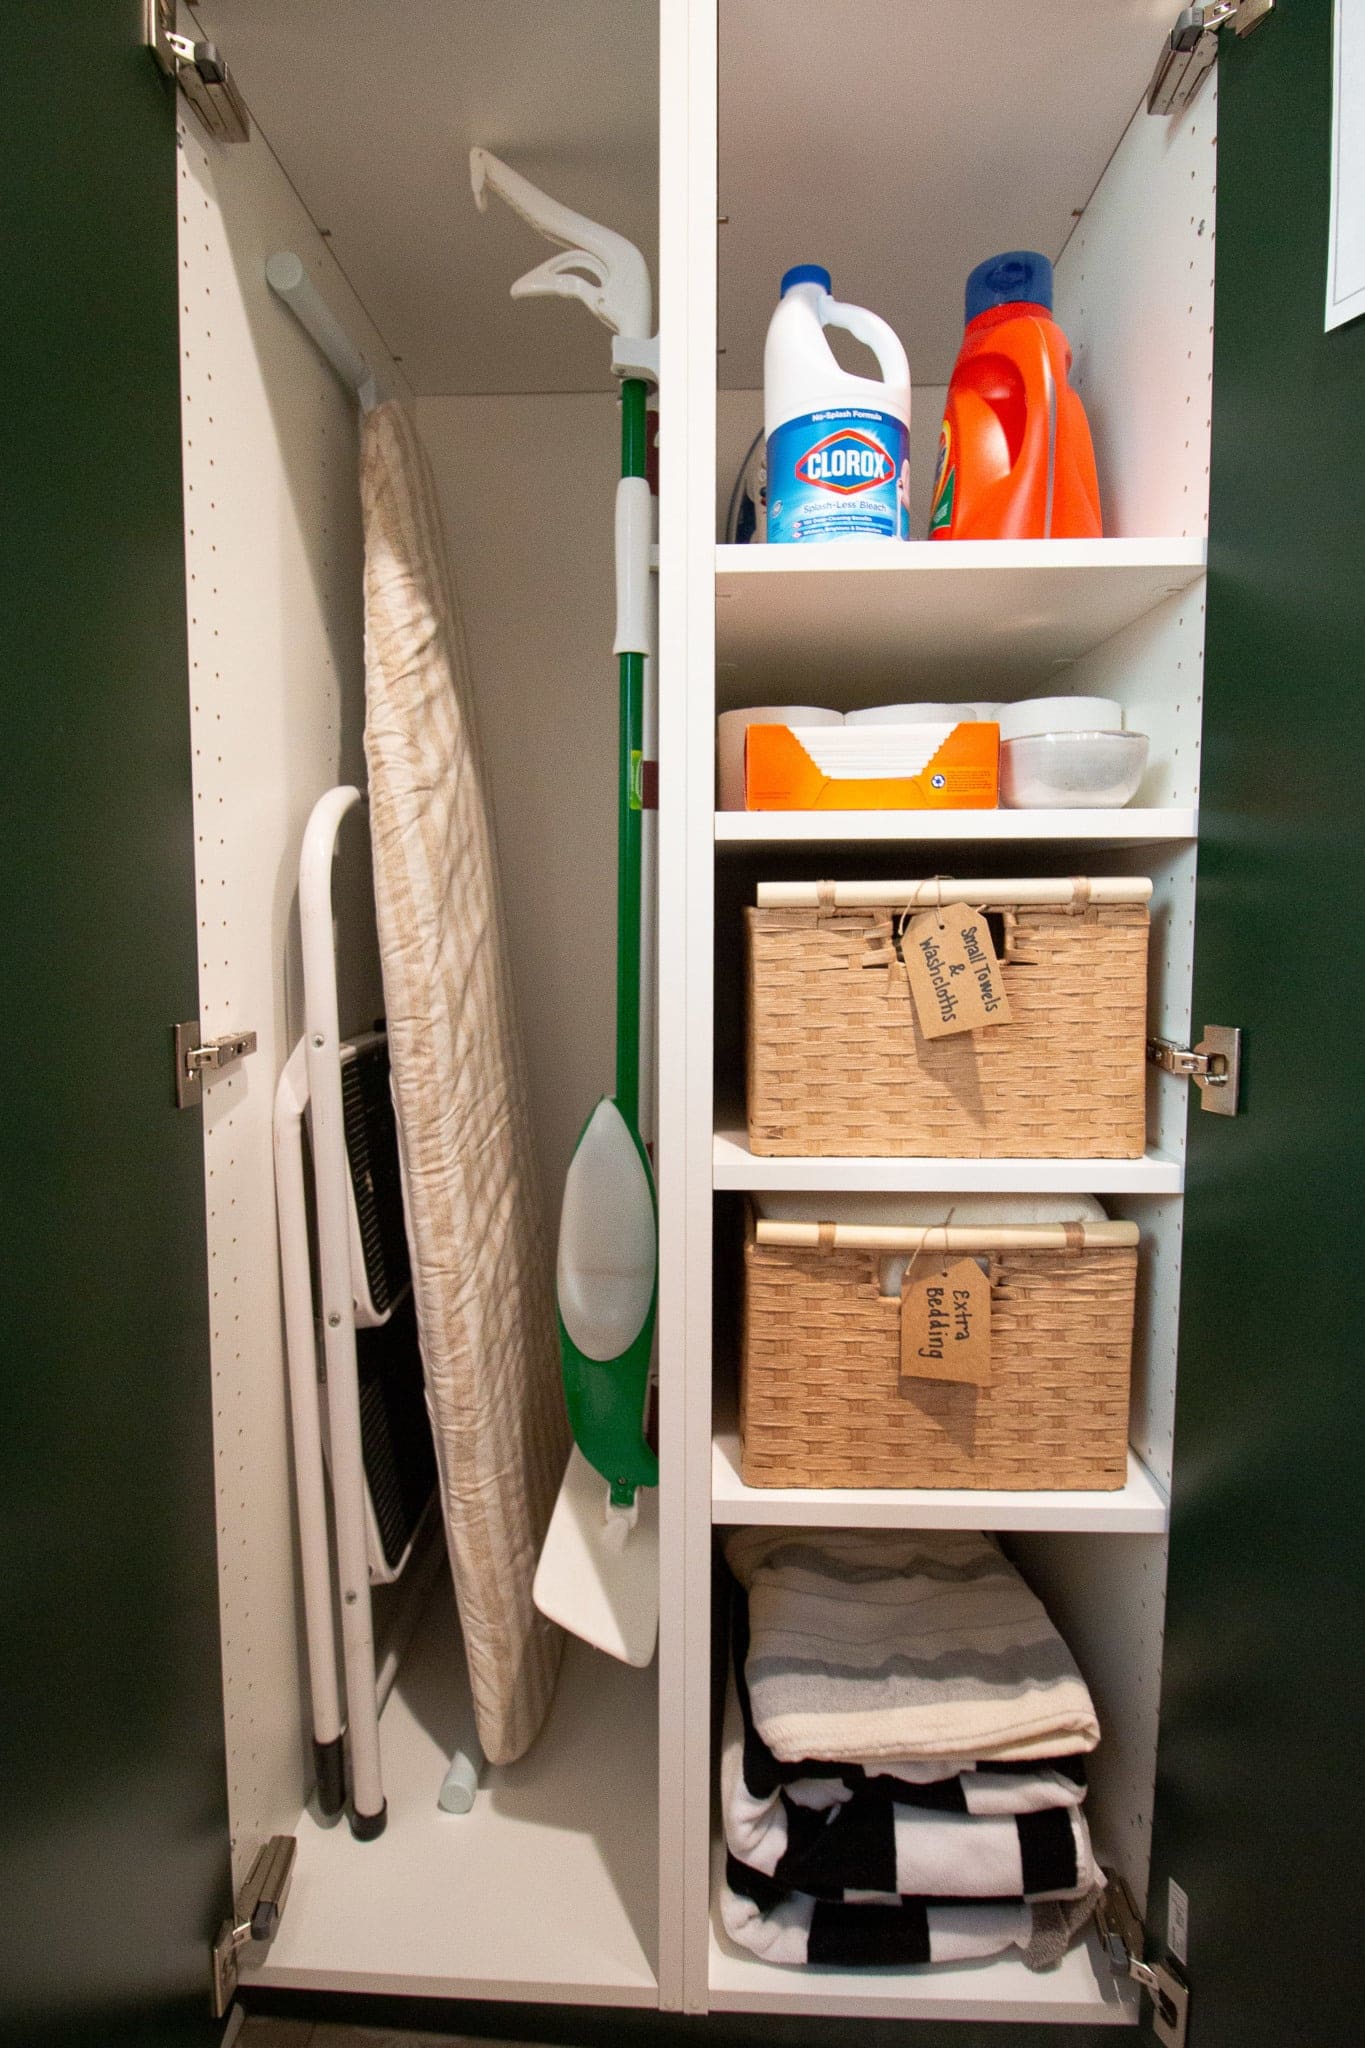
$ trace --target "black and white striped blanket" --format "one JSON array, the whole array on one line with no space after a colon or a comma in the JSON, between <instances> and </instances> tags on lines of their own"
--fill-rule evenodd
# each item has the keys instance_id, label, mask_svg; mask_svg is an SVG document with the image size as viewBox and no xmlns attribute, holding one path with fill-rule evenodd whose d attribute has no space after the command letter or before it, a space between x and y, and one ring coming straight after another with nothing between
<instances>
[{"instance_id":1,"label":"black and white striped blanket","mask_svg":"<svg viewBox=\"0 0 1365 2048\"><path fill-rule=\"evenodd\" d=\"M970 1901L903 1899L885 1903L835 1903L790 1891L729 1858L720 1894L721 1921L733 1941L769 1962L797 1966L894 1967L979 1961L1017 1948L1026 1967L1040 1971L1059 1963L1073 1937L1093 1912L1094 1894L1074 1902Z\"/></svg>"},{"instance_id":2,"label":"black and white striped blanket","mask_svg":"<svg viewBox=\"0 0 1365 2048\"><path fill-rule=\"evenodd\" d=\"M736 1592L720 1769L727 1865L718 1903L724 1928L736 1943L776 1964L899 1967L981 1960L1014 1948L1032 1970L1053 1967L1090 1914L1103 1881L1094 1862L1084 1818L1085 1764L1080 1753L1018 1762L888 1765L776 1759L755 1726L745 1667L749 1641L746 1601Z\"/></svg>"}]
</instances>

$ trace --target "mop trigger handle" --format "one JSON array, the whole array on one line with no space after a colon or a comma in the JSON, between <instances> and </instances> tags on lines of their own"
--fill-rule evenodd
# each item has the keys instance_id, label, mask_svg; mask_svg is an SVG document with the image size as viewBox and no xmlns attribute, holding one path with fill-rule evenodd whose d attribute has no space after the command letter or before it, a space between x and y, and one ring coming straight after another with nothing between
<instances>
[{"instance_id":1,"label":"mop trigger handle","mask_svg":"<svg viewBox=\"0 0 1365 2048\"><path fill-rule=\"evenodd\" d=\"M489 187L505 200L526 222L567 253L531 270L512 287L513 297L552 294L578 297L613 332L631 339L648 339L652 328L652 292L648 269L641 251L625 237L556 201L487 150L476 146L470 152L471 185L477 206L485 211Z\"/></svg>"},{"instance_id":2,"label":"mop trigger handle","mask_svg":"<svg viewBox=\"0 0 1365 2048\"><path fill-rule=\"evenodd\" d=\"M573 248L551 258L516 280L509 289L514 300L531 296L552 295L578 298L598 318L615 331L609 308L607 291L608 277L605 265L585 251Z\"/></svg>"}]
</instances>

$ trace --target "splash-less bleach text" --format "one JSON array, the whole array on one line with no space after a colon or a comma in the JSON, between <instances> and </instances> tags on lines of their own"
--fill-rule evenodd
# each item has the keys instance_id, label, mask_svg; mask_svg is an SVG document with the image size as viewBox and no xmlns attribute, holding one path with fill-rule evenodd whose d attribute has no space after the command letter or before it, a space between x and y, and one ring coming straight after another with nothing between
<instances>
[{"instance_id":1,"label":"splash-less bleach text","mask_svg":"<svg viewBox=\"0 0 1365 2048\"><path fill-rule=\"evenodd\" d=\"M901 475L908 458L908 430L894 415L862 408L818 411L786 422L768 440L768 538L770 542L857 537L908 538L908 515Z\"/></svg>"}]
</instances>

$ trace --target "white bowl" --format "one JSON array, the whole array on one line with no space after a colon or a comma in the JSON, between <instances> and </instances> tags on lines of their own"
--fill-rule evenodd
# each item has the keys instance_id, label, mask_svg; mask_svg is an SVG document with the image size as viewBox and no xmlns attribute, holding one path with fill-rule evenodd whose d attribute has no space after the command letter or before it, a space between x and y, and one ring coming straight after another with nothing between
<instances>
[{"instance_id":1,"label":"white bowl","mask_svg":"<svg viewBox=\"0 0 1365 2048\"><path fill-rule=\"evenodd\" d=\"M745 807L744 776L745 731L750 724L821 726L843 724L843 714L826 708L796 705L754 707L721 713L718 719L717 751L718 809L742 811Z\"/></svg>"},{"instance_id":2,"label":"white bowl","mask_svg":"<svg viewBox=\"0 0 1365 2048\"><path fill-rule=\"evenodd\" d=\"M1001 740L1033 735L1078 731L1089 732L1122 732L1124 724L1122 706L1116 701L1077 696L1030 699L1000 706L999 720Z\"/></svg>"},{"instance_id":3,"label":"white bowl","mask_svg":"<svg viewBox=\"0 0 1365 2048\"><path fill-rule=\"evenodd\" d=\"M845 717L845 723L851 726L871 725L876 726L953 723L973 717L975 706L942 702L892 704L849 712Z\"/></svg>"},{"instance_id":4,"label":"white bowl","mask_svg":"<svg viewBox=\"0 0 1365 2048\"><path fill-rule=\"evenodd\" d=\"M1116 731L1060 731L1002 740L1000 751L1000 803L1007 808L1123 807L1136 795L1146 765L1149 743L1146 735Z\"/></svg>"}]
</instances>

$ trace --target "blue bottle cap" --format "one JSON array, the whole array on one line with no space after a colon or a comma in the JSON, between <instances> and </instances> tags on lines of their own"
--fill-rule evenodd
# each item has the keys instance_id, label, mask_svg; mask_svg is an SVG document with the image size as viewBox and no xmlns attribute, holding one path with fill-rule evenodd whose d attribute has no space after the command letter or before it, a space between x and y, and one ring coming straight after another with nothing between
<instances>
[{"instance_id":1,"label":"blue bottle cap","mask_svg":"<svg viewBox=\"0 0 1365 2048\"><path fill-rule=\"evenodd\" d=\"M813 283L819 285L825 292L830 292L832 288L830 272L821 266L812 264L800 264L789 269L782 275L780 294L784 296L790 288L805 283Z\"/></svg>"},{"instance_id":2,"label":"blue bottle cap","mask_svg":"<svg viewBox=\"0 0 1365 2048\"><path fill-rule=\"evenodd\" d=\"M1042 305L1050 311L1053 303L1053 269L1050 260L1036 251L1006 251L976 266L968 275L965 294L965 319L968 324L982 312L1003 304L1025 302Z\"/></svg>"}]
</instances>

